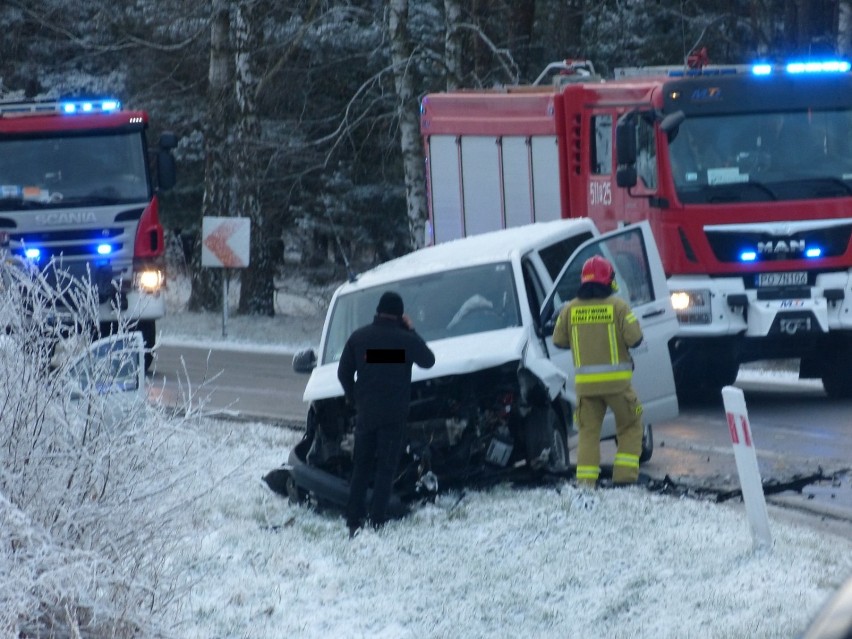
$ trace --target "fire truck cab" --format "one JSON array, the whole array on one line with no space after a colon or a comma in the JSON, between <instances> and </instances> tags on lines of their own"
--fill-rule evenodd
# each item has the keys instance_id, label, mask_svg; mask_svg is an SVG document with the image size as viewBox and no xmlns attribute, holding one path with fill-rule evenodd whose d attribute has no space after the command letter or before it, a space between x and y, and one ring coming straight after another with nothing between
<instances>
[{"instance_id":1,"label":"fire truck cab","mask_svg":"<svg viewBox=\"0 0 852 639\"><path fill-rule=\"evenodd\" d=\"M590 217L602 231L647 220L653 229L681 327L669 346L680 398L704 395L734 381L741 363L760 359L798 358L802 377L820 377L829 396L852 397L852 270L852 74L846 61L824 61L807 63L618 69L613 79L600 78L589 61L568 61L551 65L557 73L549 85L538 81L532 86L429 94L422 101L421 127L426 148L430 214L426 243L529 222L564 217Z\"/></svg>"},{"instance_id":2,"label":"fire truck cab","mask_svg":"<svg viewBox=\"0 0 852 639\"><path fill-rule=\"evenodd\" d=\"M0 103L0 232L8 236L9 252L24 258L45 274L60 272L95 286L100 306L98 331L111 334L120 321L142 333L146 349L146 366L150 366L156 335L156 320L164 315L163 228L159 222L157 191L171 188L175 182L175 166L172 150L178 141L172 133L162 134L152 163L146 137L148 118L143 111L124 111L115 99L75 99ZM73 319L74 309L69 307L66 314Z\"/></svg>"}]
</instances>

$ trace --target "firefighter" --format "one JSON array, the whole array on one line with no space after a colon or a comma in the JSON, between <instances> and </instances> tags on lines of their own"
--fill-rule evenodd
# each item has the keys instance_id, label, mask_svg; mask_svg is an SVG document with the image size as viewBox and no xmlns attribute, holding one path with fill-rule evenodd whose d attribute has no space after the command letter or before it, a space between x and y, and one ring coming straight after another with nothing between
<instances>
[{"instance_id":1,"label":"firefighter","mask_svg":"<svg viewBox=\"0 0 852 639\"><path fill-rule=\"evenodd\" d=\"M608 260L596 255L584 262L577 296L561 309L553 332L553 343L560 348L569 348L573 351L577 400L576 418L579 432L576 478L580 486L596 486L600 473L600 434L607 406L613 411L616 422L617 451L613 466L612 482L616 485L635 484L638 478L643 429L641 421L642 407L632 386L633 362L628 350L639 345L643 337L639 323L627 303L613 294L617 288L614 269Z\"/></svg>"}]
</instances>

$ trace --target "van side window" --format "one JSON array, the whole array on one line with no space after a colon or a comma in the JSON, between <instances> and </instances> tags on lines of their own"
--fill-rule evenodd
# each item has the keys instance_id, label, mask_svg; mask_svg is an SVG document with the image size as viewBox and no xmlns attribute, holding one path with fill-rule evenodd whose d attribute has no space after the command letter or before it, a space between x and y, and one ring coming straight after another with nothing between
<instances>
[{"instance_id":1,"label":"van side window","mask_svg":"<svg viewBox=\"0 0 852 639\"><path fill-rule=\"evenodd\" d=\"M594 115L591 119L591 128L592 134L590 138L591 147L590 152L591 165L590 170L593 175L610 175L612 170L612 153L613 143L612 139L613 131L613 119L611 115Z\"/></svg>"},{"instance_id":2,"label":"van side window","mask_svg":"<svg viewBox=\"0 0 852 639\"><path fill-rule=\"evenodd\" d=\"M584 232L574 236L555 243L538 251L551 279L555 280L564 265L577 248L580 245L594 236L589 232Z\"/></svg>"}]
</instances>

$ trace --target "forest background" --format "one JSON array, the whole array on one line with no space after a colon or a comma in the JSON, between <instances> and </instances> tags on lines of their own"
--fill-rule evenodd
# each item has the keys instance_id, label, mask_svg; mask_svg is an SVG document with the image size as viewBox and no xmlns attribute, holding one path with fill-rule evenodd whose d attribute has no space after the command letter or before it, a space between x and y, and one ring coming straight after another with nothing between
<instances>
[{"instance_id":1,"label":"forest background","mask_svg":"<svg viewBox=\"0 0 852 639\"><path fill-rule=\"evenodd\" d=\"M358 271L421 246L427 213L422 142L419 133L419 102L426 93L460 87L471 88L530 83L551 62L568 58L589 59L605 78L618 66L683 63L690 51L706 45L713 64L852 53L852 0L120 0L0 0L0 100L43 99L75 95L113 95L129 107L149 112L151 141L164 129L178 133L179 186L161 196L161 219L169 236L183 248L193 282L189 310L221 309L221 269L200 269L200 235L203 216L245 216L251 218L251 266L241 271L238 313L273 315L276 285L294 276L323 284L345 278L347 266Z\"/></svg>"}]
</instances>

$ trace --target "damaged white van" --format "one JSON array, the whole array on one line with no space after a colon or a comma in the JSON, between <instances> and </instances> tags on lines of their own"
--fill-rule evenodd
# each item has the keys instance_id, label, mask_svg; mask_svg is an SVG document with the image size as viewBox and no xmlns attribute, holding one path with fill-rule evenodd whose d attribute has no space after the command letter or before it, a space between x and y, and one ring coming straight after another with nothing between
<instances>
[{"instance_id":1,"label":"damaged white van","mask_svg":"<svg viewBox=\"0 0 852 639\"><path fill-rule=\"evenodd\" d=\"M479 484L520 472L571 475L568 441L573 431L574 375L571 352L554 348L551 338L556 313L577 291L583 262L593 255L604 255L616 268L620 294L631 304L646 337L633 354L635 362L634 385L644 407L643 462L650 458L653 448L652 423L676 417L678 410L668 344L678 330L658 252L646 222L626 227L602 236L587 218L534 224L465 238L420 250L381 265L340 286L332 298L317 353L305 350L294 357L294 369L311 373L303 398L309 403L305 437L292 451L287 464L266 477L269 485L295 500L344 505L352 466L354 416L347 407L337 376L338 361L347 338L356 328L371 322L380 296L390 289L400 294L417 330L436 355L436 365L428 370L413 368L411 408L404 452L395 484L397 503L453 486ZM609 414L602 437L614 438L614 423Z\"/></svg>"}]
</instances>

